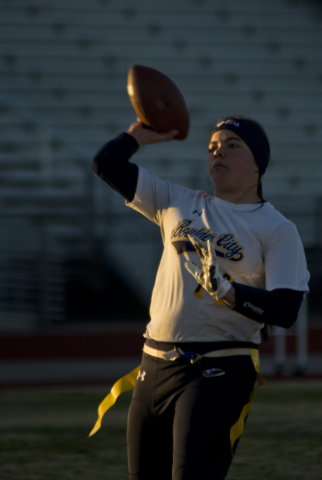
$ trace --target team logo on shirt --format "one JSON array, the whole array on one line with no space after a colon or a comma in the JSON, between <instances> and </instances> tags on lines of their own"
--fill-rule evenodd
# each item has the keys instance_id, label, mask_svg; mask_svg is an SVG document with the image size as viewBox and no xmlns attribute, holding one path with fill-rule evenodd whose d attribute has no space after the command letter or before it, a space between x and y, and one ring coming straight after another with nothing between
<instances>
[{"instance_id":1,"label":"team logo on shirt","mask_svg":"<svg viewBox=\"0 0 322 480\"><path fill-rule=\"evenodd\" d=\"M200 239L201 241L206 242L209 240L214 243L217 257L235 263L242 261L244 257L243 248L234 237L234 235L230 233L224 233L218 236L210 229L206 227L198 228L191 227L195 220L186 219L179 222L177 226L172 231L170 239L173 247L176 249L177 255L181 255L185 253L194 253L195 249L189 240L188 235L193 235Z\"/></svg>"}]
</instances>

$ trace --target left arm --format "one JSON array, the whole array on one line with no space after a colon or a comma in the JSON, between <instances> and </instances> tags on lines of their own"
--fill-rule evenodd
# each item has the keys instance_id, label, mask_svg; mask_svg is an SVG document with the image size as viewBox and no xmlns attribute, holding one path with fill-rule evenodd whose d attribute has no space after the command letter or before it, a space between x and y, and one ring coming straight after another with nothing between
<instances>
[{"instance_id":1,"label":"left arm","mask_svg":"<svg viewBox=\"0 0 322 480\"><path fill-rule=\"evenodd\" d=\"M235 311L257 322L278 326L285 328L290 328L295 322L304 297L304 292L288 289L277 289L270 291L236 283L232 283L232 287L222 299L224 303Z\"/></svg>"},{"instance_id":2,"label":"left arm","mask_svg":"<svg viewBox=\"0 0 322 480\"><path fill-rule=\"evenodd\" d=\"M201 271L193 262L186 262L185 266L189 272L193 275L199 284L216 300L222 300L224 304L240 314L257 322L272 325L280 326L286 328L290 328L296 320L303 298L304 292L291 289L275 289L271 291L266 290L236 283L231 284L228 280L225 280L220 270L214 246L208 240L206 245L197 238L188 235L191 242L195 248L203 265Z\"/></svg>"}]
</instances>

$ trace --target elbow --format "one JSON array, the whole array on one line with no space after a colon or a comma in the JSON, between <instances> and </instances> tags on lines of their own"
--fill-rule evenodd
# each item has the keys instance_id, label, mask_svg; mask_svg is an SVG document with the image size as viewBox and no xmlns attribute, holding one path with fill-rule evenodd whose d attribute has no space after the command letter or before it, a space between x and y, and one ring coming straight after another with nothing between
<instances>
[{"instance_id":1,"label":"elbow","mask_svg":"<svg viewBox=\"0 0 322 480\"><path fill-rule=\"evenodd\" d=\"M294 324L297 319L297 315L295 318L291 318L287 319L287 320L284 325L281 325L286 329L290 329Z\"/></svg>"},{"instance_id":2,"label":"elbow","mask_svg":"<svg viewBox=\"0 0 322 480\"><path fill-rule=\"evenodd\" d=\"M300 307L303 300L303 292L299 292L290 290L276 290L274 293L275 297L275 301L274 310L271 316L271 318L275 320L272 324L287 329L291 328L297 320Z\"/></svg>"},{"instance_id":3,"label":"elbow","mask_svg":"<svg viewBox=\"0 0 322 480\"><path fill-rule=\"evenodd\" d=\"M297 312L295 313L289 314L289 315L278 318L276 322L272 323L273 325L281 327L285 329L289 329L293 326L297 319Z\"/></svg>"}]
</instances>

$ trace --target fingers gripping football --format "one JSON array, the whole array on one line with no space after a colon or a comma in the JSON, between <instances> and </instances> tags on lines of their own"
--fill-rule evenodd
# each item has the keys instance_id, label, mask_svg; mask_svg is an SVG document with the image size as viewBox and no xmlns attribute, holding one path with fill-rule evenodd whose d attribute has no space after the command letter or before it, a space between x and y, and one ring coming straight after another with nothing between
<instances>
[{"instance_id":1,"label":"fingers gripping football","mask_svg":"<svg viewBox=\"0 0 322 480\"><path fill-rule=\"evenodd\" d=\"M213 244L208 240L206 244L195 237L188 235L189 239L196 250L202 264L202 269L200 269L193 263L189 261L184 264L186 268L194 277L197 281L210 295L214 296L217 301L224 297L231 287L231 283L224 278L220 270L216 253Z\"/></svg>"}]
</instances>

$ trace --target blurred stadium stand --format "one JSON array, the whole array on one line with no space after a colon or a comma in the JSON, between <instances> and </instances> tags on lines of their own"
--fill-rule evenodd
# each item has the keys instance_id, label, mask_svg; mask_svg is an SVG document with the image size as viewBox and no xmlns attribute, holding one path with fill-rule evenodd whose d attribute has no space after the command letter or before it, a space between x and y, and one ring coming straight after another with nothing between
<instances>
[{"instance_id":1,"label":"blurred stadium stand","mask_svg":"<svg viewBox=\"0 0 322 480\"><path fill-rule=\"evenodd\" d=\"M136 311L136 319L145 317L162 246L158 228L125 207L123 200L96 177L91 168L90 159L102 144L125 129L136 118L126 92L127 71L132 63L143 64L159 69L171 77L183 91L191 110L191 131L187 141L143 148L136 157L138 163L173 182L212 192L205 167L208 137L219 116L234 113L252 116L264 125L272 143L272 160L263 182L265 197L296 224L306 248L313 277L311 285L310 320L318 322L322 300L319 292L322 282L322 172L321 161L322 139L322 2L234 0L166 0L160 1L108 0L0 0L0 315L1 330L33 328L80 318L127 318ZM77 302L77 277L83 277L82 292L93 292L86 301L81 293ZM95 310L95 290L107 296L106 304Z\"/></svg>"}]
</instances>

